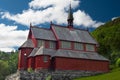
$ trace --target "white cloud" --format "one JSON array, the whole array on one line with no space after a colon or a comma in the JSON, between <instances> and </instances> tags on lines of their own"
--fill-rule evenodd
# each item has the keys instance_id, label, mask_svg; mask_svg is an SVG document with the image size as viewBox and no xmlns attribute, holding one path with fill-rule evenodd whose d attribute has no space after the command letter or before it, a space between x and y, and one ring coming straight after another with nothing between
<instances>
[{"instance_id":1,"label":"white cloud","mask_svg":"<svg viewBox=\"0 0 120 80\"><path fill-rule=\"evenodd\" d=\"M30 8L38 9L43 8L50 7L48 6L57 7L59 9L69 8L68 7L70 3L70 0L34 0L29 3ZM72 6L74 8L78 6L80 2L80 0L71 0Z\"/></svg>"},{"instance_id":2,"label":"white cloud","mask_svg":"<svg viewBox=\"0 0 120 80\"><path fill-rule=\"evenodd\" d=\"M66 23L67 14L65 10L65 9L70 7L68 7L69 5L69 0L58 0L60 1L56 0L34 0L29 3L30 8L27 10L23 10L23 12L21 13L16 14L12 14L8 12L4 12L4 16L3 14L2 18L6 18L14 21L21 24L26 25L28 26L31 21L33 25L41 24L47 22L53 21L60 24L65 23ZM74 8L78 6L79 5L79 1L72 1L73 5L72 4L73 8ZM45 8L47 9L41 10L35 10L40 8ZM53 7L48 7L48 6L52 6ZM46 8L47 6L48 8Z\"/></svg>"},{"instance_id":3,"label":"white cloud","mask_svg":"<svg viewBox=\"0 0 120 80\"><path fill-rule=\"evenodd\" d=\"M113 16L112 21L118 18L120 17L114 17Z\"/></svg>"},{"instance_id":4,"label":"white cloud","mask_svg":"<svg viewBox=\"0 0 120 80\"><path fill-rule=\"evenodd\" d=\"M77 26L82 25L86 27L97 27L105 23L100 22L97 22L93 20L92 19L89 15L84 12L84 11L79 10L75 12L74 12L73 16L74 14L74 24L79 25Z\"/></svg>"},{"instance_id":5,"label":"white cloud","mask_svg":"<svg viewBox=\"0 0 120 80\"><path fill-rule=\"evenodd\" d=\"M28 34L28 30L23 30L25 31L21 30L17 30L17 26L14 26L6 25L2 23L0 25L0 50L3 51L9 52L15 49L13 48L16 47L17 47L23 44L23 43L26 39Z\"/></svg>"},{"instance_id":6,"label":"white cloud","mask_svg":"<svg viewBox=\"0 0 120 80\"><path fill-rule=\"evenodd\" d=\"M34 25L43 24L43 23L53 21L57 23L58 24L67 24L67 14L69 14L65 11L68 11L69 6L70 2L70 0L34 0L30 2L29 3L29 9L27 10L23 10L23 12L22 13L14 14L8 12L4 12L4 15L3 13L2 18L6 18L10 20L12 20L23 25L27 25L28 26L30 22ZM82 25L86 27L96 27L102 24L103 24L103 23L92 20L92 18L87 14L83 11L79 10L78 9L75 13L74 11L74 24L79 26ZM80 2L80 0L71 0L72 8L75 8L79 6Z\"/></svg>"},{"instance_id":7,"label":"white cloud","mask_svg":"<svg viewBox=\"0 0 120 80\"><path fill-rule=\"evenodd\" d=\"M24 25L29 26L30 22L34 25L42 24L48 22L52 21L57 23L58 24L67 24L67 18L68 14L67 12L69 8L70 0L32 0L32 1L28 3L29 7L27 10L23 10L22 13L13 14L9 12L6 12L0 11L0 16L2 19L6 19L11 20L16 22L14 23L18 23ZM17 30L17 26L14 26L6 25L2 23L0 23L0 50L5 51L9 51L14 50L14 47L19 46L26 40L28 34L28 30ZM102 24L103 24L102 22L98 22L94 20L86 13L85 12L78 9L78 10L73 13L74 19L74 25L80 26L83 25L85 27L97 27ZM71 0L71 4L73 9L77 8L80 4L80 0Z\"/></svg>"}]
</instances>

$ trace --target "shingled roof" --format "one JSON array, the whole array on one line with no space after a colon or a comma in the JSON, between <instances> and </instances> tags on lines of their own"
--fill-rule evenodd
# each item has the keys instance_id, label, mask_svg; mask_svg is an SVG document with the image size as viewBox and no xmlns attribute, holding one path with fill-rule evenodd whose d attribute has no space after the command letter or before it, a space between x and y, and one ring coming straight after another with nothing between
<instances>
[{"instance_id":1,"label":"shingled roof","mask_svg":"<svg viewBox=\"0 0 120 80\"><path fill-rule=\"evenodd\" d=\"M55 33L57 36L59 40L64 40L71 41L80 42L87 43L98 44L93 38L87 30L75 29L73 28L71 31L69 28L57 26L56 25L52 25L52 26L54 29Z\"/></svg>"},{"instance_id":2,"label":"shingled roof","mask_svg":"<svg viewBox=\"0 0 120 80\"><path fill-rule=\"evenodd\" d=\"M73 58L86 59L99 60L103 60L107 61L109 60L104 57L100 55L96 52L89 52L79 51L65 50L60 49L58 50L57 51L54 55L54 56L63 57Z\"/></svg>"},{"instance_id":3,"label":"shingled roof","mask_svg":"<svg viewBox=\"0 0 120 80\"><path fill-rule=\"evenodd\" d=\"M27 39L20 48L27 48L25 47L30 48L34 48L34 47L33 43L31 39Z\"/></svg>"},{"instance_id":4,"label":"shingled roof","mask_svg":"<svg viewBox=\"0 0 120 80\"><path fill-rule=\"evenodd\" d=\"M66 50L58 49L58 50L43 48L45 47L40 47L39 49L37 48L33 49L33 50L29 56L29 57L33 56L44 55L48 55L52 57L63 57L72 58L85 59L98 60L102 60L107 61L109 60L104 57L100 55L96 52L90 52L78 51Z\"/></svg>"},{"instance_id":5,"label":"shingled roof","mask_svg":"<svg viewBox=\"0 0 120 80\"><path fill-rule=\"evenodd\" d=\"M42 45L35 54L34 56L41 55L47 55L54 56L52 55L56 53L56 50L52 49L48 49L43 47Z\"/></svg>"},{"instance_id":6,"label":"shingled roof","mask_svg":"<svg viewBox=\"0 0 120 80\"><path fill-rule=\"evenodd\" d=\"M37 52L39 48L34 48L28 57L34 57L36 52Z\"/></svg>"},{"instance_id":7,"label":"shingled roof","mask_svg":"<svg viewBox=\"0 0 120 80\"><path fill-rule=\"evenodd\" d=\"M36 27L32 27L31 30L35 38L39 39L52 40L56 40L54 35L52 31L49 29L45 29Z\"/></svg>"}]
</instances>

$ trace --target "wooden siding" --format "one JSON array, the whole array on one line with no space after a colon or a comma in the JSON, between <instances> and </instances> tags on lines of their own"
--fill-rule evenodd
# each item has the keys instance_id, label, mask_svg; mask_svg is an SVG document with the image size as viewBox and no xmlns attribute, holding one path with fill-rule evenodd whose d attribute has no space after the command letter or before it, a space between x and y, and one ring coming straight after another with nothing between
<instances>
[{"instance_id":1,"label":"wooden siding","mask_svg":"<svg viewBox=\"0 0 120 80\"><path fill-rule=\"evenodd\" d=\"M35 69L38 69L36 70L41 69L49 69L50 65L50 56L47 56L48 60L49 61L45 62L43 61L43 57L46 55L42 56L44 55L39 56L41 55L35 57Z\"/></svg>"},{"instance_id":2,"label":"wooden siding","mask_svg":"<svg viewBox=\"0 0 120 80\"><path fill-rule=\"evenodd\" d=\"M21 48L20 50L19 57L18 61L19 59L18 64L18 69L27 69L27 58L29 54L30 54L33 49L31 48ZM26 57L25 55L26 53Z\"/></svg>"},{"instance_id":3,"label":"wooden siding","mask_svg":"<svg viewBox=\"0 0 120 80\"><path fill-rule=\"evenodd\" d=\"M76 59L72 58L74 59L70 58L64 58L56 57L55 60L56 64L55 65L55 69L58 70L79 70L94 71L99 71L108 72L109 70L109 62L107 61L100 61L94 60L80 59Z\"/></svg>"},{"instance_id":4,"label":"wooden siding","mask_svg":"<svg viewBox=\"0 0 120 80\"><path fill-rule=\"evenodd\" d=\"M28 64L27 62L28 68L30 68L35 69L35 65L34 67L35 63L34 57L30 57L26 60L28 60Z\"/></svg>"}]
</instances>

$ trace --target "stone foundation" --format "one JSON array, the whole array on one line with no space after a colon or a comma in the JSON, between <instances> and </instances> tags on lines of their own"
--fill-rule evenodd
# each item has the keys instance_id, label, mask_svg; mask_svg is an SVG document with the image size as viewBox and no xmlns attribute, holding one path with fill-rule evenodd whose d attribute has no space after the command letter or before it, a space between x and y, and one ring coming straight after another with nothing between
<instances>
[{"instance_id":1,"label":"stone foundation","mask_svg":"<svg viewBox=\"0 0 120 80\"><path fill-rule=\"evenodd\" d=\"M49 77L48 76L52 78L51 80L73 80L71 79L76 78L86 76L90 76L102 73L104 72L99 72L85 71L71 71L69 70L65 71L57 70L53 72L51 71L44 70L40 70L40 71L29 72L25 71L17 71L17 73L7 76L5 80L47 80L45 79Z\"/></svg>"}]
</instances>

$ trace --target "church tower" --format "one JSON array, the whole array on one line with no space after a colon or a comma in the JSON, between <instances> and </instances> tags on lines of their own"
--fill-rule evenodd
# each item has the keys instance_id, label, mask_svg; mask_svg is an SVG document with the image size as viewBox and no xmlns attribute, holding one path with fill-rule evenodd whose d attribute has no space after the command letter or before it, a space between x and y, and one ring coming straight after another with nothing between
<instances>
[{"instance_id":1,"label":"church tower","mask_svg":"<svg viewBox=\"0 0 120 80\"><path fill-rule=\"evenodd\" d=\"M67 22L68 20L68 28L73 28L73 20L74 20L72 11L71 7L71 3L70 5L68 15Z\"/></svg>"}]
</instances>

